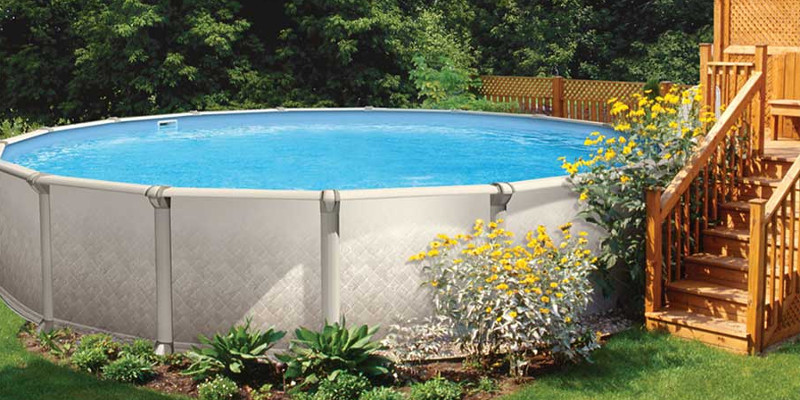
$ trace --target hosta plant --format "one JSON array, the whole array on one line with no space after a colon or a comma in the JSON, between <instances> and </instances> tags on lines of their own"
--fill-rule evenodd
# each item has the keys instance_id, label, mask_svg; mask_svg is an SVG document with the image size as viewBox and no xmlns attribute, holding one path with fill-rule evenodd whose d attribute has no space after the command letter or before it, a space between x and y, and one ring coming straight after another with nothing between
<instances>
[{"instance_id":1,"label":"hosta plant","mask_svg":"<svg viewBox=\"0 0 800 400\"><path fill-rule=\"evenodd\" d=\"M259 364L265 364L269 363L266 352L278 341L284 337L285 332L275 330L271 328L266 331L251 330L251 319L247 318L245 324L232 327L226 335L215 334L211 339L200 334L199 339L204 348L193 347L187 355L191 362L185 373L199 379L210 377L220 373L235 379L244 379L247 373L253 372Z\"/></svg>"},{"instance_id":2,"label":"hosta plant","mask_svg":"<svg viewBox=\"0 0 800 400\"><path fill-rule=\"evenodd\" d=\"M141 383L145 382L154 376L153 363L141 357L129 354L125 354L116 360L107 365L102 368L103 374L105 378L128 383Z\"/></svg>"},{"instance_id":3,"label":"hosta plant","mask_svg":"<svg viewBox=\"0 0 800 400\"><path fill-rule=\"evenodd\" d=\"M535 232L529 232L521 242L517 242L513 233L501 227L502 221L487 223L477 219L472 232L451 237L440 233L427 250L411 257L412 261L421 262L428 285L433 289L435 307L438 314L448 318L454 335L464 350L476 358L493 359L503 356L509 358L512 374L522 374L527 355L546 352L555 356L576 360L587 356L596 346L594 338L580 322L580 317L586 309L592 289L588 276L594 269L595 259L588 248L587 232L572 234L572 224L565 224L560 228L559 238L551 238L545 227L539 226Z\"/></svg>"},{"instance_id":4,"label":"hosta plant","mask_svg":"<svg viewBox=\"0 0 800 400\"><path fill-rule=\"evenodd\" d=\"M389 373L390 360L375 353L381 348L380 343L372 340L379 327L370 328L366 325L347 329L344 318L340 323L326 324L321 331L315 331L300 327L295 332L295 336L290 345L288 352L277 357L288 365L284 376L288 379L303 378L303 386L315 385L322 379L335 380L340 373L345 372L362 375L368 377L375 377Z\"/></svg>"},{"instance_id":5,"label":"hosta plant","mask_svg":"<svg viewBox=\"0 0 800 400\"><path fill-rule=\"evenodd\" d=\"M562 159L564 170L569 173L574 190L579 193L585 220L601 228L606 234L600 244L598 265L607 283L611 281L608 272L615 267L624 267L628 277L621 283L627 283L630 291L642 295L644 286L645 190L652 187L666 187L686 163L698 141L703 138L714 121L714 114L703 108L700 92L697 88L681 91L673 90L661 97L652 93L635 94L629 99L610 99L609 103L614 129L614 134L593 133L585 140L586 156L573 160Z\"/></svg>"}]
</instances>

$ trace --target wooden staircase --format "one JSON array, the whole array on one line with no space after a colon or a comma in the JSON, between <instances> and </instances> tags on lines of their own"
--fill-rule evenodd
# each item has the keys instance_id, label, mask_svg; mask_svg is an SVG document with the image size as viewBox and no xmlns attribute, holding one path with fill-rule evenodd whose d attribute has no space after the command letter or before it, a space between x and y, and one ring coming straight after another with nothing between
<instances>
[{"instance_id":1,"label":"wooden staircase","mask_svg":"<svg viewBox=\"0 0 800 400\"><path fill-rule=\"evenodd\" d=\"M738 353L758 353L768 346L800 333L800 206L800 141L786 140L766 142L765 138L767 46L756 46L755 63L710 62L708 56L702 56L701 84L708 107L714 107L716 97L727 106L685 167L664 190L656 188L647 191L646 324L649 329L661 329L680 337L694 339Z\"/></svg>"},{"instance_id":2,"label":"wooden staircase","mask_svg":"<svg viewBox=\"0 0 800 400\"><path fill-rule=\"evenodd\" d=\"M646 313L647 328L666 330L677 336L694 339L740 353L750 352L750 339L747 332L749 251L750 247L750 201L758 199L768 201L800 154L800 141L766 142L764 154L754 159L752 166L747 175L737 180L736 189L739 193L736 200L717 204L716 222L700 232L701 248L683 258L684 272L679 279L666 283L664 289L664 308Z\"/></svg>"}]
</instances>

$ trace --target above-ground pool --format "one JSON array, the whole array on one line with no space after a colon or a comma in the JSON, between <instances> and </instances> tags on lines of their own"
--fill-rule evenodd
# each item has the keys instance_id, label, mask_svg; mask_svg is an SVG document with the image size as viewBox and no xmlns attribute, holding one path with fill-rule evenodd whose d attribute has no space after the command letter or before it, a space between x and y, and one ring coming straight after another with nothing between
<instances>
[{"instance_id":1,"label":"above-ground pool","mask_svg":"<svg viewBox=\"0 0 800 400\"><path fill-rule=\"evenodd\" d=\"M314 190L466 185L506 182L563 175L557 157L575 158L583 149L583 141L591 129L587 125L550 119L451 112L363 111L317 111L246 113L135 121L68 130L9 146L3 156L4 160L46 173L129 183L209 188L290 189Z\"/></svg>"},{"instance_id":2,"label":"above-ground pool","mask_svg":"<svg viewBox=\"0 0 800 400\"><path fill-rule=\"evenodd\" d=\"M22 316L48 325L59 324L157 340L159 352L195 343L198 334L212 335L250 316L256 326L291 330L299 326L315 327L344 315L350 323L389 325L432 315L430 292L421 285L421 267L406 260L423 249L437 233L458 234L469 230L475 219L504 219L506 228L521 234L542 224L552 229L576 218L577 197L564 181L557 158L578 156L585 136L603 126L528 116L479 113L367 109L335 110L275 110L197 113L114 119L37 131L0 142L0 294Z\"/></svg>"}]
</instances>

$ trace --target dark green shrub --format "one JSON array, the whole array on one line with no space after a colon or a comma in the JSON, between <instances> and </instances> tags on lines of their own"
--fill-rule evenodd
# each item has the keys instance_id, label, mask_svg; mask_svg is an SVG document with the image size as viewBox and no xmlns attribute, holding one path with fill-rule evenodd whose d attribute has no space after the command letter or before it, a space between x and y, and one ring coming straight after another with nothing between
<instances>
[{"instance_id":1,"label":"dark green shrub","mask_svg":"<svg viewBox=\"0 0 800 400\"><path fill-rule=\"evenodd\" d=\"M120 347L119 356L129 355L138 357L151 363L156 362L158 358L154 351L154 346L152 342L145 339L137 338L133 342L124 344Z\"/></svg>"},{"instance_id":2,"label":"dark green shrub","mask_svg":"<svg viewBox=\"0 0 800 400\"><path fill-rule=\"evenodd\" d=\"M331 380L323 380L320 384L314 398L316 400L329 400L352 399L358 399L360 395L371 388L371 384L368 379L360 375L355 375L344 372L337 375L335 379Z\"/></svg>"},{"instance_id":3,"label":"dark green shrub","mask_svg":"<svg viewBox=\"0 0 800 400\"><path fill-rule=\"evenodd\" d=\"M402 394L398 392L393 389L385 387L376 387L369 391L362 393L358 400L403 400L404 398Z\"/></svg>"},{"instance_id":4,"label":"dark green shrub","mask_svg":"<svg viewBox=\"0 0 800 400\"><path fill-rule=\"evenodd\" d=\"M201 335L198 340L207 347L201 348L194 347L186 354L192 363L185 373L199 379L206 378L220 373L230 377L239 379L254 371L261 364L270 364L265 353L286 334L282 331L275 331L271 328L265 332L250 329L251 319L247 318L245 325L233 326L225 336L217 334L211 339Z\"/></svg>"},{"instance_id":5,"label":"dark green shrub","mask_svg":"<svg viewBox=\"0 0 800 400\"><path fill-rule=\"evenodd\" d=\"M91 347L89 348L82 348L75 351L71 358L71 363L81 370L93 373L99 372L101 368L109 363L109 357L105 350L101 347Z\"/></svg>"},{"instance_id":6,"label":"dark green shrub","mask_svg":"<svg viewBox=\"0 0 800 400\"><path fill-rule=\"evenodd\" d=\"M440 377L438 377L423 383L419 383L412 385L409 395L409 400L459 400L462 396L462 387L456 383L452 382Z\"/></svg>"},{"instance_id":7,"label":"dark green shrub","mask_svg":"<svg viewBox=\"0 0 800 400\"><path fill-rule=\"evenodd\" d=\"M379 327L370 328L365 325L347 330L344 319L341 323L326 324L320 333L304 328L300 328L295 331L295 338L290 345L288 353L279 355L279 359L287 364L287 369L285 375L286 379L304 378L303 386L313 385L326 377L331 380L335 379L337 375L343 372L348 372L369 377L375 377L389 373L390 360L374 353L382 346L377 342L370 341Z\"/></svg>"},{"instance_id":8,"label":"dark green shrub","mask_svg":"<svg viewBox=\"0 0 800 400\"><path fill-rule=\"evenodd\" d=\"M129 354L125 354L116 360L107 365L102 368L103 376L109 379L129 383L143 383L152 378L155 374L152 363L141 357Z\"/></svg>"},{"instance_id":9,"label":"dark green shrub","mask_svg":"<svg viewBox=\"0 0 800 400\"><path fill-rule=\"evenodd\" d=\"M239 389L235 382L226 376L219 375L212 379L199 385L198 386L198 398L201 400L229 400L237 398L239 393Z\"/></svg>"}]
</instances>

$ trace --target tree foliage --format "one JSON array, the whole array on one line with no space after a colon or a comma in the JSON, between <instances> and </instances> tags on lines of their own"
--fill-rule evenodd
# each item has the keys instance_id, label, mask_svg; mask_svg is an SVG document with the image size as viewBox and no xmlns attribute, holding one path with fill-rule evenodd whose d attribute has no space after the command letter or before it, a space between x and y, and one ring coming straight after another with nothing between
<instances>
[{"instance_id":1,"label":"tree foliage","mask_svg":"<svg viewBox=\"0 0 800 400\"><path fill-rule=\"evenodd\" d=\"M60 120L78 121L105 117L203 109L276 106L418 106L426 97L411 75L422 59L425 67L437 71L547 76L556 74L576 78L632 80L660 79L692 84L697 74L697 42L710 40L713 2L701 0L288 0L277 1L235 0L1 0L0 5L0 119L20 117L35 123L50 124Z\"/></svg>"}]
</instances>

